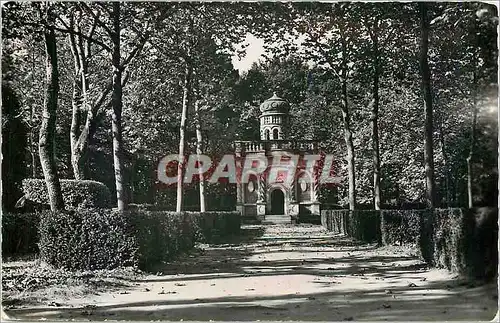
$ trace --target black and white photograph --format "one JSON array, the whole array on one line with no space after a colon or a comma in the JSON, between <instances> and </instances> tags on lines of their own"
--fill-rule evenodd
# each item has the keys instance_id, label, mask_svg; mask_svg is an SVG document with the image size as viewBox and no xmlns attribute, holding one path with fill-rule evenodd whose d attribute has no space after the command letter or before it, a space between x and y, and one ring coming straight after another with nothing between
<instances>
[{"instance_id":1,"label":"black and white photograph","mask_svg":"<svg viewBox=\"0 0 500 323\"><path fill-rule=\"evenodd\" d=\"M498 3L494 1L419 2L207 1L2 1L1 272L1 321L326 321L498 321L498 196L499 184Z\"/></svg>"}]
</instances>

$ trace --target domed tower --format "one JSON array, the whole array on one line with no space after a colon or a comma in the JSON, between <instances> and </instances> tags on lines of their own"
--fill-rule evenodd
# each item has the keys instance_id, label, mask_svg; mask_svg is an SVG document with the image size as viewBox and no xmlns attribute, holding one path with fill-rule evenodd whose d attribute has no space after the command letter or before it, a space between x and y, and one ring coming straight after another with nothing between
<instances>
[{"instance_id":1,"label":"domed tower","mask_svg":"<svg viewBox=\"0 0 500 323\"><path fill-rule=\"evenodd\" d=\"M261 115L260 116L260 136L261 140L282 140L286 139L288 125L289 121L289 106L288 102L277 96L275 92L272 97L263 102L260 106Z\"/></svg>"}]
</instances>

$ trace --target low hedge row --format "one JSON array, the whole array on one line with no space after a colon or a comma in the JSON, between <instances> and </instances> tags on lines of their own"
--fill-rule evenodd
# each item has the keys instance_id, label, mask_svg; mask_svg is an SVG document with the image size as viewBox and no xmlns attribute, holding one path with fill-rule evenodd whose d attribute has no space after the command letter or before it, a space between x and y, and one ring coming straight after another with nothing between
<instances>
[{"instance_id":1,"label":"low hedge row","mask_svg":"<svg viewBox=\"0 0 500 323\"><path fill-rule=\"evenodd\" d=\"M52 265L69 269L109 269L122 266L137 266L142 269L147 270L162 262L169 261L179 254L192 248L197 241L204 242L211 242L222 236L238 234L240 226L239 212L181 212L132 210L124 212L108 209L79 209L62 212L55 212L45 211L41 213L40 228L40 254L42 259Z\"/></svg>"},{"instance_id":2,"label":"low hedge row","mask_svg":"<svg viewBox=\"0 0 500 323\"><path fill-rule=\"evenodd\" d=\"M428 215L428 211L424 210L382 210L380 212L381 228L383 228L380 233L381 235L381 242L385 245L401 245L410 244L415 245L419 244L421 225L422 218Z\"/></svg>"},{"instance_id":3,"label":"low hedge row","mask_svg":"<svg viewBox=\"0 0 500 323\"><path fill-rule=\"evenodd\" d=\"M369 242L378 241L379 237L378 233L380 230L379 226L380 224L378 212L369 210L357 210L353 211L347 210L321 210L321 224L330 231L341 234L345 234L362 241Z\"/></svg>"},{"instance_id":4,"label":"low hedge row","mask_svg":"<svg viewBox=\"0 0 500 323\"><path fill-rule=\"evenodd\" d=\"M343 210L330 209L326 210L321 210L321 222L322 226L328 230L338 234L347 234L347 230L346 226L347 222L348 210Z\"/></svg>"},{"instance_id":5,"label":"low hedge row","mask_svg":"<svg viewBox=\"0 0 500 323\"><path fill-rule=\"evenodd\" d=\"M432 262L436 266L442 268L446 268L452 271L465 275L483 279L493 278L497 274L498 258L498 212L496 208L484 208L462 209L458 208L448 209L437 209L434 213L434 222L432 238L433 248Z\"/></svg>"},{"instance_id":6,"label":"low hedge row","mask_svg":"<svg viewBox=\"0 0 500 323\"><path fill-rule=\"evenodd\" d=\"M66 206L76 208L106 208L111 207L111 195L109 189L103 183L90 180L61 179L60 181L62 194ZM45 179L33 179L31 178L22 180L23 192L26 199L31 202L43 205L49 205L49 200Z\"/></svg>"},{"instance_id":7,"label":"low hedge row","mask_svg":"<svg viewBox=\"0 0 500 323\"><path fill-rule=\"evenodd\" d=\"M123 266L136 266L138 257L138 237L134 234L134 230L128 218L116 211L109 209L85 209L60 212L45 211L41 213L39 230L40 238L39 246L41 259L55 267L73 270L79 269L86 270L113 268Z\"/></svg>"},{"instance_id":8,"label":"low hedge row","mask_svg":"<svg viewBox=\"0 0 500 323\"><path fill-rule=\"evenodd\" d=\"M348 235L365 242L378 241L385 245L411 245L419 248L422 258L428 263L439 268L446 268L454 272L471 277L485 279L494 277L497 271L498 259L498 212L496 208L479 208L471 209L449 208L450 209L420 210L393 210L371 211L322 210L322 223L328 230Z\"/></svg>"}]
</instances>

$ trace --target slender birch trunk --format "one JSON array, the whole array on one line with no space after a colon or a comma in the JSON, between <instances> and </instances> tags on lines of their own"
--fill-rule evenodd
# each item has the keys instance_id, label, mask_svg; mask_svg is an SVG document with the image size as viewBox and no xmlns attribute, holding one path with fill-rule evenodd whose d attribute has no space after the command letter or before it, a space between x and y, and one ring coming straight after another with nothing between
<instances>
[{"instance_id":1,"label":"slender birch trunk","mask_svg":"<svg viewBox=\"0 0 500 323\"><path fill-rule=\"evenodd\" d=\"M203 139L201 127L201 118L199 109L199 105L200 101L199 100L198 93L195 93L195 104L194 102L196 135L197 140L196 147L196 152L199 161L199 156L203 154ZM199 184L200 206L200 212L206 212L205 187L205 181L202 169L203 168L199 167Z\"/></svg>"},{"instance_id":2,"label":"slender birch trunk","mask_svg":"<svg viewBox=\"0 0 500 323\"><path fill-rule=\"evenodd\" d=\"M184 175L185 141L185 132L187 116L187 112L190 99L192 70L191 62L187 58L186 60L185 73L184 77L183 92L183 97L181 119L179 130L180 131L179 146L179 158L177 180L177 197L176 212L181 212L183 207L183 185L184 181L183 177Z\"/></svg>"}]
</instances>

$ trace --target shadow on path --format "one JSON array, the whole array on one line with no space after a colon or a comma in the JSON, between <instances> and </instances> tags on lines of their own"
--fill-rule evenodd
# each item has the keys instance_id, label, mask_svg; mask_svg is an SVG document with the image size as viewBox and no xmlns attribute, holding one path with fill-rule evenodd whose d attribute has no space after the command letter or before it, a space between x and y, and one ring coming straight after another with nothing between
<instances>
[{"instance_id":1,"label":"shadow on path","mask_svg":"<svg viewBox=\"0 0 500 323\"><path fill-rule=\"evenodd\" d=\"M201 245L194 251L163 267L159 273L142 277L134 281L136 288L129 289L127 293L111 293L71 303L74 307L16 309L10 313L26 319L56 319L169 320L221 320L225 321L284 320L330 321L359 320L491 320L497 311L497 289L496 284L478 285L462 281L442 270L430 269L412 252L403 248L378 248L373 244L364 244L345 237L334 235L317 226L250 226L242 228L242 234L217 244Z\"/></svg>"}]
</instances>

